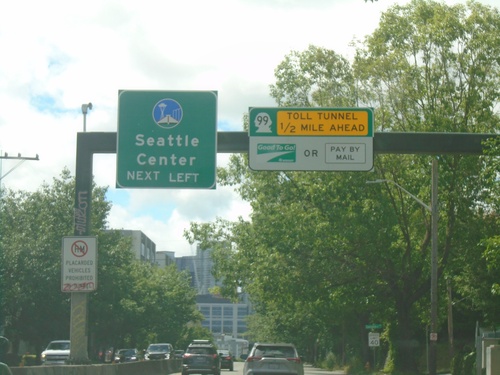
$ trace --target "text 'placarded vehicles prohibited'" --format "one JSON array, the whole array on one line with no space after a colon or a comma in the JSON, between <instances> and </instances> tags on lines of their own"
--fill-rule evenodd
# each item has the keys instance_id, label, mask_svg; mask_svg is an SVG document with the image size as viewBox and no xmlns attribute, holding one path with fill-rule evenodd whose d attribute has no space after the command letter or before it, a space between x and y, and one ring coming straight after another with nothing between
<instances>
[{"instance_id":1,"label":"text 'placarded vehicles prohibited'","mask_svg":"<svg viewBox=\"0 0 500 375\"><path fill-rule=\"evenodd\" d=\"M97 237L83 236L81 237L63 237L62 262L62 269L61 290L64 292L88 292L95 291L97 287Z\"/></svg>"},{"instance_id":2,"label":"text 'placarded vehicles prohibited'","mask_svg":"<svg viewBox=\"0 0 500 375\"><path fill-rule=\"evenodd\" d=\"M249 133L250 138L249 147L249 165L252 170L273 170L360 171L370 171L373 167L373 110L369 108L251 108L249 116L250 120Z\"/></svg>"}]
</instances>

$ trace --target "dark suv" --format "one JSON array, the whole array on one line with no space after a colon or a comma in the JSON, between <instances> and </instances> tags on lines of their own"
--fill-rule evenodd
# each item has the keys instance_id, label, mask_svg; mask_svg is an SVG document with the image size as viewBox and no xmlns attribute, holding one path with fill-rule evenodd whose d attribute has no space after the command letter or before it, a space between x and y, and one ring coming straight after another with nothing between
<instances>
[{"instance_id":1,"label":"dark suv","mask_svg":"<svg viewBox=\"0 0 500 375\"><path fill-rule=\"evenodd\" d=\"M208 340L194 340L188 347L183 355L182 366L182 375L186 375L194 373L199 374L209 374L220 375L220 360L215 346Z\"/></svg>"},{"instance_id":2,"label":"dark suv","mask_svg":"<svg viewBox=\"0 0 500 375\"><path fill-rule=\"evenodd\" d=\"M168 343L156 343L154 344L150 344L147 349L144 355L144 360L148 360L169 359L174 358L174 349L172 345Z\"/></svg>"}]
</instances>

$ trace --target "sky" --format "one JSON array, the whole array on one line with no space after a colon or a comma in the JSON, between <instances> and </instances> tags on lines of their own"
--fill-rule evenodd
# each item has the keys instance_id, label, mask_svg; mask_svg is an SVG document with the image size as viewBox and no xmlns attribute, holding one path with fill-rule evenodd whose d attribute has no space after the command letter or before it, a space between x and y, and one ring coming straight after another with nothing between
<instances>
[{"instance_id":1,"label":"sky","mask_svg":"<svg viewBox=\"0 0 500 375\"><path fill-rule=\"evenodd\" d=\"M361 40L376 29L382 12L396 4L407 4L406 0L366 2L361 0L92 0L81 2L62 0L21 0L0 4L0 153L31 158L38 155L39 160L0 159L1 187L15 190L36 191L44 183L52 183L66 167L75 175L77 133L85 131L81 104L93 103L85 118L85 130L89 132L116 132L118 128L118 90L217 91L217 131L243 131L242 119L250 107L275 107L276 103L269 95L269 86L275 82L274 70L290 51L304 51L310 45L333 50L350 60L354 54L352 40ZM93 164L94 181L99 186L108 187L107 199L113 204L108 220L109 228L142 231L156 243L156 251L171 251L178 257L196 254L196 244L190 245L182 234L191 222L213 222L217 217L229 220L248 219L252 209L231 188L219 186L215 189L116 189L116 154L95 154ZM229 154L217 154L217 166L227 165ZM484 4L498 7L498 0L480 0ZM445 0L446 4L465 3L457 0Z\"/></svg>"}]
</instances>

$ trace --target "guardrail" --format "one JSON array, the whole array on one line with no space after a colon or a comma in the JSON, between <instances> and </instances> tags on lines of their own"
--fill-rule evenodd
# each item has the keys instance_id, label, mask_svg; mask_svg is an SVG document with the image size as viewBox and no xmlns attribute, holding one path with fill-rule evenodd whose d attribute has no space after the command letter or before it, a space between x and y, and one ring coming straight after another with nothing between
<instances>
[{"instance_id":1,"label":"guardrail","mask_svg":"<svg viewBox=\"0 0 500 375\"><path fill-rule=\"evenodd\" d=\"M111 364L74 365L42 366L11 367L12 375L134 375L138 374L145 375L165 375L180 372L181 360L177 359L171 360L155 360L134 362Z\"/></svg>"}]
</instances>

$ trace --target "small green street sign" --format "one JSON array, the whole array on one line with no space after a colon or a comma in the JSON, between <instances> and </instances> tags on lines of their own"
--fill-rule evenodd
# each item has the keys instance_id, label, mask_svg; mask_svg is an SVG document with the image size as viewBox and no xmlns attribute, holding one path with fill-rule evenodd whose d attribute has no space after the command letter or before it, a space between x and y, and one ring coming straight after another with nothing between
<instances>
[{"instance_id":1,"label":"small green street sign","mask_svg":"<svg viewBox=\"0 0 500 375\"><path fill-rule=\"evenodd\" d=\"M117 170L116 187L121 188L171 188L216 189L217 121L217 91L135 91L125 90L119 92L117 146Z\"/></svg>"},{"instance_id":2,"label":"small green street sign","mask_svg":"<svg viewBox=\"0 0 500 375\"><path fill-rule=\"evenodd\" d=\"M369 329L380 329L382 328L382 324L368 324L364 326L366 327L364 328Z\"/></svg>"}]
</instances>

